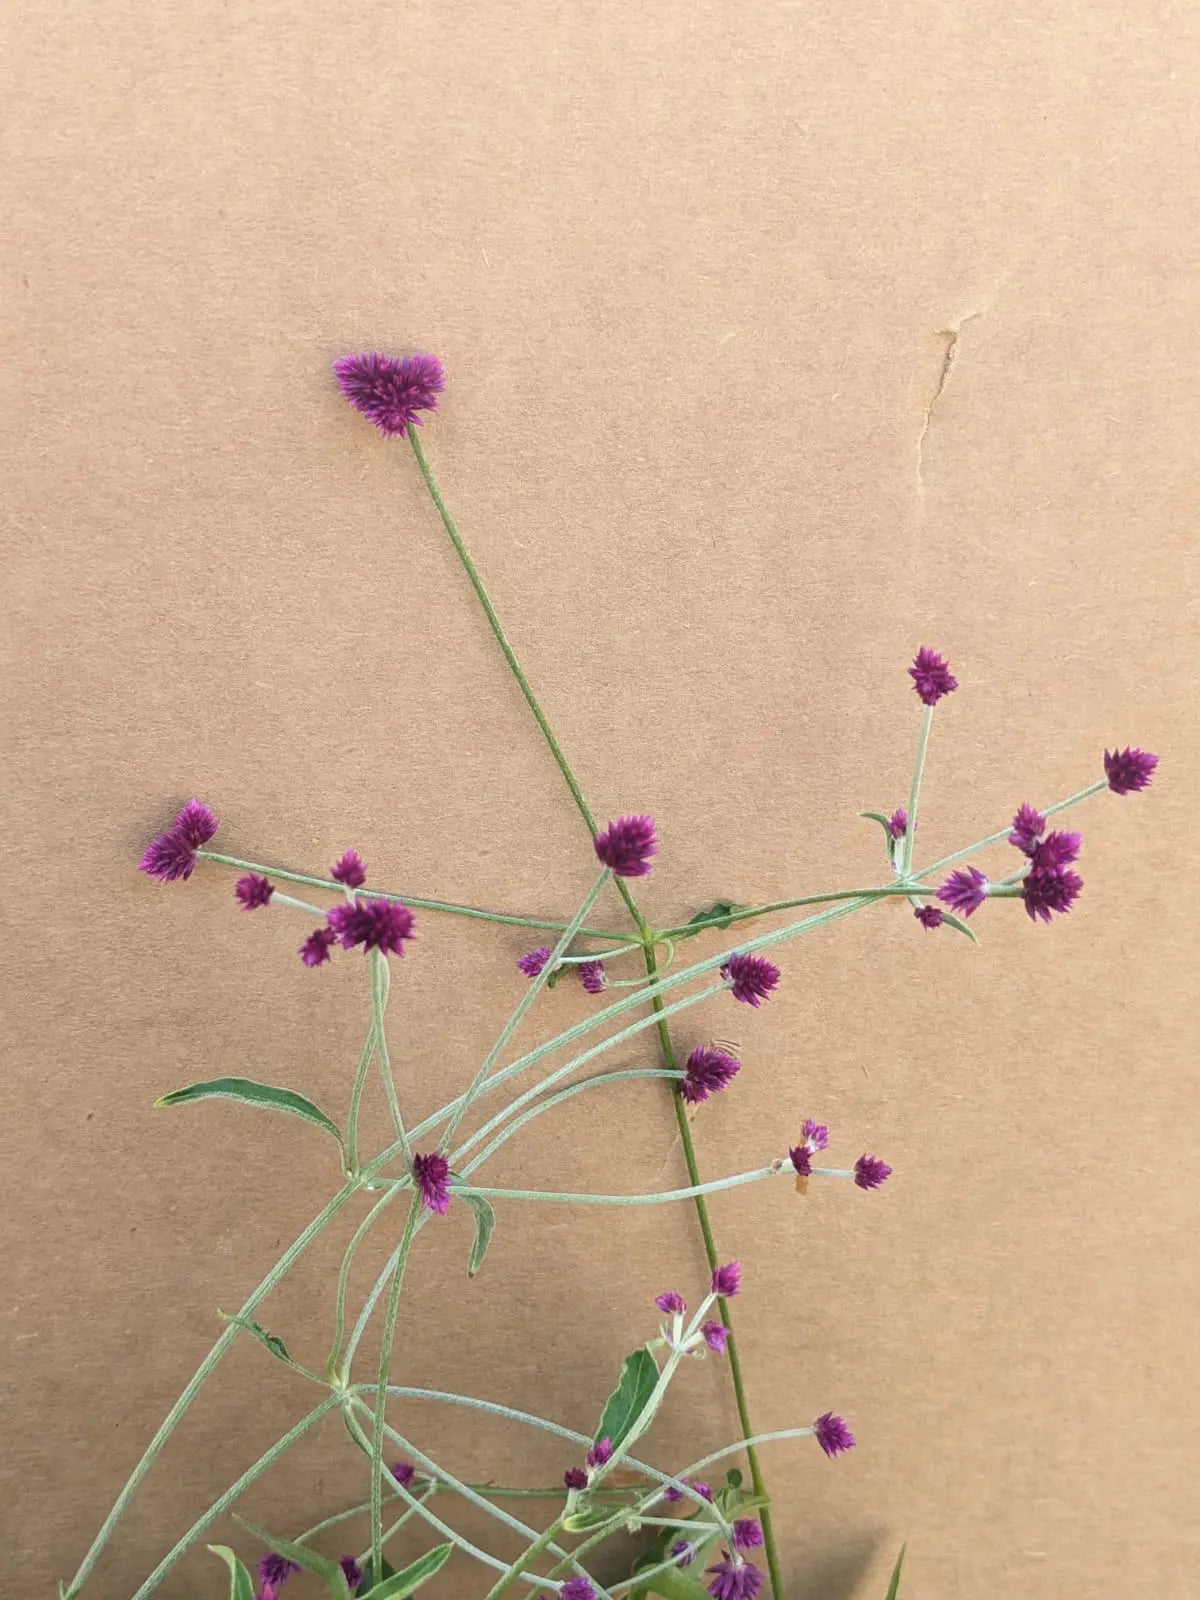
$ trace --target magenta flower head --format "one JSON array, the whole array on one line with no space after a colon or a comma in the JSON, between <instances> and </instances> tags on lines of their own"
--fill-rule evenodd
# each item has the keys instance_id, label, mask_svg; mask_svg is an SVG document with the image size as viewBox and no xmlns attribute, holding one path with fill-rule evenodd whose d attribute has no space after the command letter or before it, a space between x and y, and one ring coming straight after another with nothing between
<instances>
[{"instance_id":1,"label":"magenta flower head","mask_svg":"<svg viewBox=\"0 0 1200 1600\"><path fill-rule=\"evenodd\" d=\"M714 1320L710 1320L703 1324L700 1331L704 1342L711 1351L718 1354L725 1354L730 1331L728 1327Z\"/></svg>"},{"instance_id":2,"label":"magenta flower head","mask_svg":"<svg viewBox=\"0 0 1200 1600\"><path fill-rule=\"evenodd\" d=\"M689 1483L685 1478L682 1483L687 1483L693 1492L705 1500L711 1502L712 1494L710 1487L706 1483L700 1482ZM671 1503L677 1503L683 1500L684 1496L683 1490L672 1485L668 1485L664 1490L664 1498Z\"/></svg>"},{"instance_id":3,"label":"magenta flower head","mask_svg":"<svg viewBox=\"0 0 1200 1600\"><path fill-rule=\"evenodd\" d=\"M403 943L414 936L414 919L411 911L399 901L371 899L333 906L328 913L328 922L343 948L349 949L361 945L365 952L378 948L383 954L403 955Z\"/></svg>"},{"instance_id":4,"label":"magenta flower head","mask_svg":"<svg viewBox=\"0 0 1200 1600\"><path fill-rule=\"evenodd\" d=\"M727 1550L720 1561L706 1570L706 1575L713 1575L713 1581L708 1587L710 1593L717 1600L754 1600L761 1590L763 1579L761 1571L751 1563L747 1563L736 1552L732 1557Z\"/></svg>"},{"instance_id":5,"label":"magenta flower head","mask_svg":"<svg viewBox=\"0 0 1200 1600\"><path fill-rule=\"evenodd\" d=\"M596 1600L596 1592L593 1586L586 1576L578 1575L569 1579L564 1583L559 1591L562 1600Z\"/></svg>"},{"instance_id":6,"label":"magenta flower head","mask_svg":"<svg viewBox=\"0 0 1200 1600\"><path fill-rule=\"evenodd\" d=\"M352 1595L357 1593L363 1582L363 1575L362 1571L353 1555L345 1555L340 1558L339 1563Z\"/></svg>"},{"instance_id":7,"label":"magenta flower head","mask_svg":"<svg viewBox=\"0 0 1200 1600\"><path fill-rule=\"evenodd\" d=\"M803 1126L802 1132L804 1141L810 1150L815 1152L827 1148L829 1140L829 1130L827 1125L818 1124L813 1119L807 1119Z\"/></svg>"},{"instance_id":8,"label":"magenta flower head","mask_svg":"<svg viewBox=\"0 0 1200 1600\"><path fill-rule=\"evenodd\" d=\"M657 1296L655 1302L657 1306L664 1314L677 1315L682 1315L686 1313L686 1303L683 1296L676 1291L667 1291Z\"/></svg>"},{"instance_id":9,"label":"magenta flower head","mask_svg":"<svg viewBox=\"0 0 1200 1600\"><path fill-rule=\"evenodd\" d=\"M525 953L516 963L517 968L528 977L535 978L541 973L552 955L552 948L545 946Z\"/></svg>"},{"instance_id":10,"label":"magenta flower head","mask_svg":"<svg viewBox=\"0 0 1200 1600\"><path fill-rule=\"evenodd\" d=\"M265 1582L260 1584L255 1600L277 1600L277 1594L275 1586L270 1583Z\"/></svg>"},{"instance_id":11,"label":"magenta flower head","mask_svg":"<svg viewBox=\"0 0 1200 1600\"><path fill-rule=\"evenodd\" d=\"M593 995L602 993L607 985L607 977L604 962L599 959L580 963L578 969L580 980L585 991Z\"/></svg>"},{"instance_id":12,"label":"magenta flower head","mask_svg":"<svg viewBox=\"0 0 1200 1600\"><path fill-rule=\"evenodd\" d=\"M410 1486L416 1477L416 1470L412 1463L404 1459L400 1459L391 1465L390 1470L393 1478L402 1486L406 1488Z\"/></svg>"},{"instance_id":13,"label":"magenta flower head","mask_svg":"<svg viewBox=\"0 0 1200 1600\"><path fill-rule=\"evenodd\" d=\"M646 815L625 816L609 824L593 841L597 857L619 877L638 877L647 875L651 870L651 861L658 849L654 819Z\"/></svg>"},{"instance_id":14,"label":"magenta flower head","mask_svg":"<svg viewBox=\"0 0 1200 1600\"><path fill-rule=\"evenodd\" d=\"M691 1564L694 1558L695 1552L691 1544L685 1539L678 1539L671 1546L671 1553L675 1560L675 1564L681 1568L685 1568Z\"/></svg>"},{"instance_id":15,"label":"magenta flower head","mask_svg":"<svg viewBox=\"0 0 1200 1600\"><path fill-rule=\"evenodd\" d=\"M717 1267L713 1270L711 1284L712 1293L723 1298L732 1298L738 1294L740 1287L740 1263L735 1261Z\"/></svg>"},{"instance_id":16,"label":"magenta flower head","mask_svg":"<svg viewBox=\"0 0 1200 1600\"><path fill-rule=\"evenodd\" d=\"M751 1518L735 1520L732 1526L733 1542L736 1549L746 1549L762 1547L764 1543L764 1539L761 1528L756 1520Z\"/></svg>"},{"instance_id":17,"label":"magenta flower head","mask_svg":"<svg viewBox=\"0 0 1200 1600\"><path fill-rule=\"evenodd\" d=\"M899 808L889 817L888 828L892 840L896 841L906 836L908 827L908 817L906 808Z\"/></svg>"},{"instance_id":18,"label":"magenta flower head","mask_svg":"<svg viewBox=\"0 0 1200 1600\"><path fill-rule=\"evenodd\" d=\"M579 1467L571 1467L564 1472L563 1479L565 1487L571 1491L578 1491L587 1487L588 1480L586 1471Z\"/></svg>"},{"instance_id":19,"label":"magenta flower head","mask_svg":"<svg viewBox=\"0 0 1200 1600\"><path fill-rule=\"evenodd\" d=\"M609 1437L605 1436L595 1442L589 1449L586 1456L587 1465L591 1468L603 1466L611 1459L613 1452L613 1446Z\"/></svg>"},{"instance_id":20,"label":"magenta flower head","mask_svg":"<svg viewBox=\"0 0 1200 1600\"><path fill-rule=\"evenodd\" d=\"M799 1178L808 1178L812 1174L811 1148L806 1144L802 1144L789 1150L789 1158Z\"/></svg>"},{"instance_id":21,"label":"magenta flower head","mask_svg":"<svg viewBox=\"0 0 1200 1600\"><path fill-rule=\"evenodd\" d=\"M357 851L349 848L330 869L331 878L351 889L362 887L366 882L366 872L365 865Z\"/></svg>"},{"instance_id":22,"label":"magenta flower head","mask_svg":"<svg viewBox=\"0 0 1200 1600\"><path fill-rule=\"evenodd\" d=\"M982 905L988 894L989 884L985 875L976 868L954 870L937 891L937 898L965 917L970 917Z\"/></svg>"},{"instance_id":23,"label":"magenta flower head","mask_svg":"<svg viewBox=\"0 0 1200 1600\"><path fill-rule=\"evenodd\" d=\"M1049 870L1033 870L1024 879L1021 886L1026 911L1031 920L1040 919L1047 924L1051 921L1053 913L1068 914L1083 887L1083 879L1071 870L1054 868Z\"/></svg>"},{"instance_id":24,"label":"magenta flower head","mask_svg":"<svg viewBox=\"0 0 1200 1600\"><path fill-rule=\"evenodd\" d=\"M934 930L941 926L943 921L943 913L937 906L919 906L914 911L914 916L926 930Z\"/></svg>"},{"instance_id":25,"label":"magenta flower head","mask_svg":"<svg viewBox=\"0 0 1200 1600\"><path fill-rule=\"evenodd\" d=\"M259 1559L258 1569L260 1582L276 1587L287 1581L292 1574L302 1570L298 1564L285 1557L272 1552L268 1552Z\"/></svg>"},{"instance_id":26,"label":"magenta flower head","mask_svg":"<svg viewBox=\"0 0 1200 1600\"><path fill-rule=\"evenodd\" d=\"M774 990L780 979L780 970L770 962L758 956L740 953L733 955L721 969L721 976L731 984L734 999L756 1007Z\"/></svg>"},{"instance_id":27,"label":"magenta flower head","mask_svg":"<svg viewBox=\"0 0 1200 1600\"><path fill-rule=\"evenodd\" d=\"M1052 871L1066 866L1078 860L1082 844L1082 835L1076 832L1055 831L1049 833L1037 843L1032 853L1031 868L1032 872Z\"/></svg>"},{"instance_id":28,"label":"magenta flower head","mask_svg":"<svg viewBox=\"0 0 1200 1600\"><path fill-rule=\"evenodd\" d=\"M856 1440L843 1418L828 1412L818 1418L813 1426L817 1441L824 1453L831 1459L855 1446Z\"/></svg>"},{"instance_id":29,"label":"magenta flower head","mask_svg":"<svg viewBox=\"0 0 1200 1600\"><path fill-rule=\"evenodd\" d=\"M691 1104L699 1104L725 1087L740 1069L740 1063L732 1055L712 1047L698 1045L689 1055L685 1064L685 1074L678 1084L678 1094Z\"/></svg>"},{"instance_id":30,"label":"magenta flower head","mask_svg":"<svg viewBox=\"0 0 1200 1600\"><path fill-rule=\"evenodd\" d=\"M415 1185L422 1198L423 1205L432 1212L445 1216L448 1210L450 1195L449 1185L450 1173L449 1162L439 1153L433 1152L429 1154L417 1154L413 1156L412 1169Z\"/></svg>"},{"instance_id":31,"label":"magenta flower head","mask_svg":"<svg viewBox=\"0 0 1200 1600\"><path fill-rule=\"evenodd\" d=\"M337 941L337 937L331 929L326 927L319 927L311 933L300 948L299 954L302 961L308 968L317 967L330 961L330 949Z\"/></svg>"},{"instance_id":32,"label":"magenta flower head","mask_svg":"<svg viewBox=\"0 0 1200 1600\"><path fill-rule=\"evenodd\" d=\"M1047 818L1028 803L1022 803L1013 819L1011 831L1007 841L1026 854L1032 856L1046 827Z\"/></svg>"},{"instance_id":33,"label":"magenta flower head","mask_svg":"<svg viewBox=\"0 0 1200 1600\"><path fill-rule=\"evenodd\" d=\"M214 836L218 828L218 819L211 810L196 799L192 799L177 815L170 829L152 840L139 863L138 869L163 882L183 880L189 878L196 864L198 850Z\"/></svg>"},{"instance_id":34,"label":"magenta flower head","mask_svg":"<svg viewBox=\"0 0 1200 1600\"><path fill-rule=\"evenodd\" d=\"M437 409L437 396L444 388L444 371L437 357L420 354L397 359L377 353L359 353L342 358L333 364L339 387L346 400L388 437L403 437L409 427L422 422L417 412Z\"/></svg>"},{"instance_id":35,"label":"magenta flower head","mask_svg":"<svg viewBox=\"0 0 1200 1600\"><path fill-rule=\"evenodd\" d=\"M237 879L234 888L235 895L243 909L250 911L264 906L268 904L274 892L274 887L264 875L250 874Z\"/></svg>"},{"instance_id":36,"label":"magenta flower head","mask_svg":"<svg viewBox=\"0 0 1200 1600\"><path fill-rule=\"evenodd\" d=\"M925 705L932 707L944 696L958 688L958 682L950 672L947 660L937 652L927 647L921 647L908 671L913 680L916 693Z\"/></svg>"},{"instance_id":37,"label":"magenta flower head","mask_svg":"<svg viewBox=\"0 0 1200 1600\"><path fill-rule=\"evenodd\" d=\"M893 1169L881 1159L864 1153L855 1163L854 1174L854 1181L857 1186L865 1190L870 1190L880 1187L892 1174Z\"/></svg>"},{"instance_id":38,"label":"magenta flower head","mask_svg":"<svg viewBox=\"0 0 1200 1600\"><path fill-rule=\"evenodd\" d=\"M1110 790L1120 795L1143 790L1148 787L1159 760L1158 756L1140 749L1127 747L1123 750L1114 750L1111 754L1105 749L1104 756L1104 767Z\"/></svg>"}]
</instances>

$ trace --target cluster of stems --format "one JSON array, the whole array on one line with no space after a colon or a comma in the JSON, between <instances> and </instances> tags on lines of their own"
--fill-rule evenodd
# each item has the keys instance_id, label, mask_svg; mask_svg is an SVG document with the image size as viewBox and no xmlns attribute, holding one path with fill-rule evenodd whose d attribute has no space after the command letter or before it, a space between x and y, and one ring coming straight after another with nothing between
<instances>
[{"instance_id":1,"label":"cluster of stems","mask_svg":"<svg viewBox=\"0 0 1200 1600\"><path fill-rule=\"evenodd\" d=\"M378 949L369 952L369 1012L343 1130L341 1185L260 1282L226 1326L148 1445L71 1581L59 1587L63 1600L76 1600L157 1456L236 1337L257 1336L320 1396L314 1405L192 1523L136 1591L132 1600L148 1600L175 1565L291 1446L328 1418L338 1419L370 1466L366 1500L289 1539L301 1547L353 1517L366 1517L370 1533L360 1558L378 1578L390 1540L416 1519L494 1574L485 1600L495 1600L515 1587L556 1592L566 1578L588 1574L595 1593L612 1600L653 1580L655 1567L604 1587L584 1564L605 1539L638 1528L677 1530L681 1540L696 1536L701 1514L708 1539L732 1539L726 1514L690 1487L695 1475L744 1451L775 1600L786 1592L758 1447L811 1434L812 1426L755 1432L729 1303L718 1299L742 1437L727 1447L668 1475L634 1454L682 1366L685 1342L668 1342L653 1388L586 1489L591 1519L582 1543L568 1549L579 1499L562 1488L509 1488L466 1483L395 1430L388 1417L388 1399L467 1407L549 1433L578 1451L595 1437L480 1397L409 1387L392 1382L394 1335L407 1266L419 1236L433 1217L413 1176L413 1153L435 1146L450 1164L452 1201L473 1206L483 1249L495 1211L523 1201L615 1207L694 1203L710 1270L721 1260L705 1197L718 1191L793 1175L783 1140L752 1170L703 1179L679 1081L684 1076L670 1031L677 1018L697 1005L728 998L730 983L722 970L732 955L769 951L884 901L929 895L931 877L1009 836L1007 826L921 868L913 865L913 844L932 717L928 707L921 723L909 802L908 829L885 884L798 896L658 929L648 925L627 879L602 869L573 916L565 922L451 903L401 891L360 888L358 896L397 899L419 910L544 932L555 940L551 957L528 987L465 1089L417 1125L408 1127L388 1045L389 961ZM663 1080L682 1145L687 1182L667 1191L636 1194L589 1194L486 1186L476 1175L506 1143L535 1119L576 1097L638 1079ZM266 1299L321 1234L357 1203L364 1210L345 1250L337 1280L328 1353L321 1366L305 1367L254 1321ZM571 945L582 937L640 960L645 973L598 1011L507 1061L511 1041L560 966L577 959ZM520 665L428 467L415 427L408 429L415 460L486 617L592 839L598 823ZM506 1562L463 1537L440 1512L448 1496L474 1504L524 1544L517 1560ZM399 1238L352 1318L347 1304L357 1252L376 1231L399 1228ZM363 1093L373 1066L378 1071L392 1125L385 1147L363 1155ZM199 859L297 886L343 894L336 881L201 849ZM658 1065L606 1070L602 1058L647 1033L657 1047ZM727 931L723 949L689 964L663 962L683 940L718 929ZM357 1370L360 1344L382 1302L380 1354L369 1382ZM623 900L629 926L598 927L594 909L610 882ZM523 1498L561 1501L548 1525L539 1531L508 1507ZM386 1465L392 1447L407 1452L420 1476L405 1484ZM464 1138L459 1133L468 1114L502 1093L503 1102ZM1047 810L1059 813L1107 787L1101 780ZM799 910L805 914L751 935L748 925ZM279 894L274 903L325 915L308 901ZM690 1514L669 1515L680 1493ZM848 1177L840 1168L812 1168L817 1174Z\"/></svg>"}]
</instances>

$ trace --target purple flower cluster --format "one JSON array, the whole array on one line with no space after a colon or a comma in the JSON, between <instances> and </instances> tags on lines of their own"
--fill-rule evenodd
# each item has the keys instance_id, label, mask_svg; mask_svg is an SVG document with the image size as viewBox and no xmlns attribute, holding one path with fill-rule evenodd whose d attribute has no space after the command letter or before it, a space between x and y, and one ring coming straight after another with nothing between
<instances>
[{"instance_id":1,"label":"purple flower cluster","mask_svg":"<svg viewBox=\"0 0 1200 1600\"><path fill-rule=\"evenodd\" d=\"M908 829L908 816L906 808L897 808L888 820L888 830L891 838L894 842L906 837Z\"/></svg>"},{"instance_id":2,"label":"purple flower cluster","mask_svg":"<svg viewBox=\"0 0 1200 1600\"><path fill-rule=\"evenodd\" d=\"M372 352L349 355L333 363L339 389L348 402L388 437L403 437L410 427L422 423L418 412L437 410L437 395L444 390L444 373L440 361L435 356L420 354L399 358Z\"/></svg>"},{"instance_id":3,"label":"purple flower cluster","mask_svg":"<svg viewBox=\"0 0 1200 1600\"><path fill-rule=\"evenodd\" d=\"M757 1007L776 987L780 979L780 971L774 964L756 955L736 953L720 969L722 978L730 985L734 998L739 1001Z\"/></svg>"},{"instance_id":4,"label":"purple flower cluster","mask_svg":"<svg viewBox=\"0 0 1200 1600\"><path fill-rule=\"evenodd\" d=\"M249 911L262 907L268 904L274 892L274 887L266 877L258 874L250 874L237 879L234 888L235 896L242 908Z\"/></svg>"},{"instance_id":5,"label":"purple flower cluster","mask_svg":"<svg viewBox=\"0 0 1200 1600\"><path fill-rule=\"evenodd\" d=\"M647 875L651 870L651 861L658 849L654 819L647 815L630 815L612 821L594 840L595 852L600 861L616 875L623 877L639 877Z\"/></svg>"},{"instance_id":6,"label":"purple flower cluster","mask_svg":"<svg viewBox=\"0 0 1200 1600\"><path fill-rule=\"evenodd\" d=\"M415 1185L425 1208L439 1215L445 1215L449 1207L451 1174L448 1160L437 1151L426 1154L414 1154L412 1161L412 1173Z\"/></svg>"},{"instance_id":7,"label":"purple flower cluster","mask_svg":"<svg viewBox=\"0 0 1200 1600\"><path fill-rule=\"evenodd\" d=\"M683 1078L678 1081L677 1093L690 1104L699 1104L725 1087L740 1069L741 1063L731 1054L711 1046L699 1046L692 1050L686 1061Z\"/></svg>"},{"instance_id":8,"label":"purple flower cluster","mask_svg":"<svg viewBox=\"0 0 1200 1600\"><path fill-rule=\"evenodd\" d=\"M921 647L908 671L913 680L915 691L925 705L931 707L946 695L958 688L958 681L950 672L946 659L937 652L927 647Z\"/></svg>"},{"instance_id":9,"label":"purple flower cluster","mask_svg":"<svg viewBox=\"0 0 1200 1600\"><path fill-rule=\"evenodd\" d=\"M163 882L185 880L191 876L196 864L198 851L213 838L219 826L218 819L210 809L194 797L176 816L170 829L152 840L139 863L139 870Z\"/></svg>"},{"instance_id":10,"label":"purple flower cluster","mask_svg":"<svg viewBox=\"0 0 1200 1600\"><path fill-rule=\"evenodd\" d=\"M752 1600L759 1594L764 1580L761 1571L752 1564L745 1561L736 1550L732 1555L727 1551L723 1552L722 1560L705 1570L707 1575L711 1575L713 1580L708 1587L708 1592L718 1600Z\"/></svg>"},{"instance_id":11,"label":"purple flower cluster","mask_svg":"<svg viewBox=\"0 0 1200 1600\"><path fill-rule=\"evenodd\" d=\"M828 1146L829 1131L827 1126L808 1119L802 1128L802 1140L797 1146L789 1150L789 1157L798 1177L804 1179L810 1176L812 1171L811 1157Z\"/></svg>"},{"instance_id":12,"label":"purple flower cluster","mask_svg":"<svg viewBox=\"0 0 1200 1600\"><path fill-rule=\"evenodd\" d=\"M856 1439L843 1418L828 1412L817 1418L813 1426L817 1442L824 1453L831 1459L855 1446Z\"/></svg>"}]
</instances>

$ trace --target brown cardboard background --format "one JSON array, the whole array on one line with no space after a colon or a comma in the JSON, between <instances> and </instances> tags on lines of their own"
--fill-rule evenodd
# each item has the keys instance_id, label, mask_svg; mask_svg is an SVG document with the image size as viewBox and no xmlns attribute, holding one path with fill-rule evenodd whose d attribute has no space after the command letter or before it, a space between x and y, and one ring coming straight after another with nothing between
<instances>
[{"instance_id":1,"label":"brown cardboard background","mask_svg":"<svg viewBox=\"0 0 1200 1600\"><path fill-rule=\"evenodd\" d=\"M917 714L902 668L919 641L946 649L963 684L935 728L921 846L938 854L1090 779L1104 743L1136 741L1165 754L1152 792L1088 809L1085 899L1053 930L991 907L980 951L877 911L790 950L777 1004L680 1028L682 1043L736 1027L748 1070L698 1128L707 1171L757 1161L811 1112L829 1119L844 1153L878 1147L898 1169L885 1194L822 1190L803 1206L762 1187L714 1207L721 1242L744 1261L743 1342L760 1427L843 1409L862 1447L833 1466L811 1448L779 1447L768 1459L797 1596L880 1596L895 1546L908 1539L912 1596L1190 1596L1197 1586L1193 951L1195 522L1196 13L1181 4L654 4L646 9L538 5L45 4L8 13L5 590L6 1114L0 1126L6 1247L2 1589L43 1594L71 1571L149 1434L231 1310L333 1182L320 1140L223 1109L155 1115L153 1096L191 1077L250 1070L336 1102L362 1038L362 969L301 970L290 920L236 916L223 873L160 892L130 870L147 836L193 791L222 813L224 848L317 869L355 842L386 886L566 915L589 879L578 823L477 614L408 461L340 406L327 363L359 345L438 350L451 385L427 448L595 808L654 810L665 842L646 908L670 920L723 893L746 902L877 875L876 833L853 812L903 801ZM403 1369L587 1427L656 1290L702 1267L688 1212L505 1214L485 1273L464 1293L465 1221L418 1255ZM239 1349L168 1451L88 1593L119 1598L292 1413L293 1391ZM464 1079L513 1001L520 939L429 919L396 993L396 1054L417 1108ZM494 1171L597 1188L678 1179L668 1109L649 1091L624 1120L580 1104ZM535 1481L565 1464L552 1447L437 1412L417 1436L458 1469ZM296 1528L345 1502L349 1460L334 1431L253 1498L259 1519ZM655 1456L667 1465L731 1433L724 1377L709 1364L665 1417ZM266 1319L304 1349L325 1335L303 1282ZM214 1593L212 1558L194 1557L161 1591L182 1600ZM963 329L947 384L930 412L951 328Z\"/></svg>"}]
</instances>

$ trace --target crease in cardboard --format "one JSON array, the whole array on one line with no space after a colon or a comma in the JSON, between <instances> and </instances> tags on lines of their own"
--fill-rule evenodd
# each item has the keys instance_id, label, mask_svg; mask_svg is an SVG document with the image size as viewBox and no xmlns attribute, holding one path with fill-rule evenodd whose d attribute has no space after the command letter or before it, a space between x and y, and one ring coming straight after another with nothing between
<instances>
[{"instance_id":1,"label":"crease in cardboard","mask_svg":"<svg viewBox=\"0 0 1200 1600\"><path fill-rule=\"evenodd\" d=\"M925 486L924 463L926 441L932 422L934 412L946 388L956 361L961 334L967 323L983 315L981 309L965 314L957 323L935 331L935 337L942 342L942 359L935 388L924 406L916 446L916 471L918 494L923 495Z\"/></svg>"}]
</instances>

